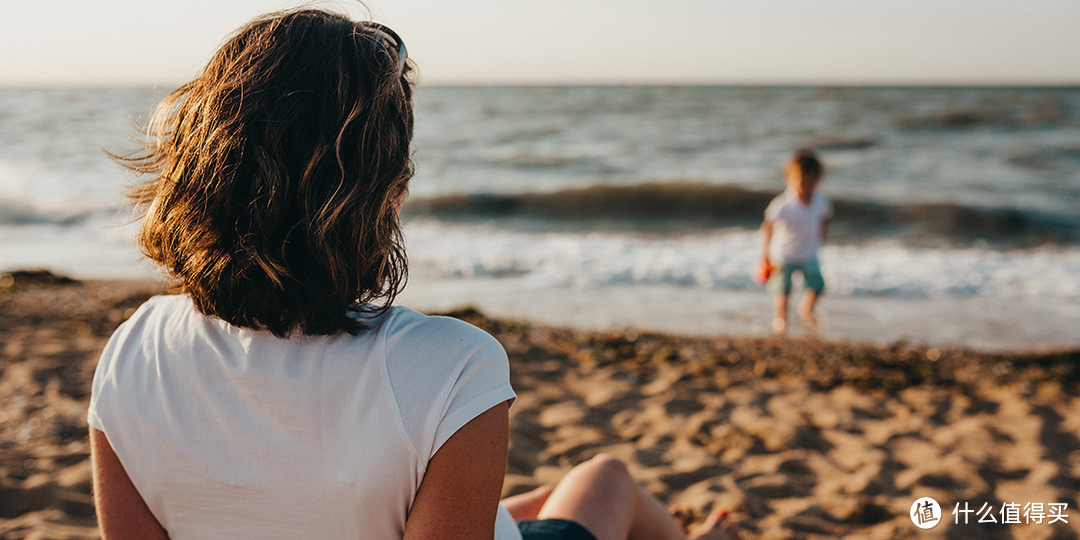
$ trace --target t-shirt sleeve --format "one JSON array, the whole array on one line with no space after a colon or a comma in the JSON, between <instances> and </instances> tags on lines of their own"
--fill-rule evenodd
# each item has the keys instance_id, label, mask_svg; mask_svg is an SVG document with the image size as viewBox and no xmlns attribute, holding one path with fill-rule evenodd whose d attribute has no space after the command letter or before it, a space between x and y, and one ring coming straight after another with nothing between
<instances>
[{"instance_id":1,"label":"t-shirt sleeve","mask_svg":"<svg viewBox=\"0 0 1080 540\"><path fill-rule=\"evenodd\" d=\"M782 196L778 196L771 201L764 212L764 219L771 222L776 221L779 217L780 212L783 205Z\"/></svg>"},{"instance_id":2,"label":"t-shirt sleeve","mask_svg":"<svg viewBox=\"0 0 1080 540\"><path fill-rule=\"evenodd\" d=\"M510 384L508 359L501 345L491 336L479 329L459 320L441 317L426 317L388 343L388 373L408 436L424 463L459 429L477 416L502 402L513 401L516 397Z\"/></svg>"},{"instance_id":3,"label":"t-shirt sleeve","mask_svg":"<svg viewBox=\"0 0 1080 540\"><path fill-rule=\"evenodd\" d=\"M108 341L99 358L91 386L91 394L87 414L87 421L89 426L102 432L106 432L106 423L102 417L109 417L111 412L116 412L118 394L117 385L117 364L121 349L131 341L131 335L141 327L143 317L152 299L139 308L135 315L118 327Z\"/></svg>"},{"instance_id":4,"label":"t-shirt sleeve","mask_svg":"<svg viewBox=\"0 0 1080 540\"><path fill-rule=\"evenodd\" d=\"M103 392L111 370L112 360L114 356L112 350L116 338L114 337L110 339L100 357L93 378L91 388L91 395L88 407L87 416L87 421L89 426L100 431L104 431L104 426L99 415L98 409Z\"/></svg>"},{"instance_id":5,"label":"t-shirt sleeve","mask_svg":"<svg viewBox=\"0 0 1080 540\"><path fill-rule=\"evenodd\" d=\"M505 401L513 401L516 397L509 383L509 369L507 356L501 346L497 342L479 346L470 354L451 389L449 400L444 407L446 411L435 432L432 447L432 455L460 428L490 408Z\"/></svg>"},{"instance_id":6,"label":"t-shirt sleeve","mask_svg":"<svg viewBox=\"0 0 1080 540\"><path fill-rule=\"evenodd\" d=\"M87 421L90 427L103 432L104 428L103 424L98 413L98 399L101 395L102 389L108 368L100 359L94 375L92 384L91 397L87 413Z\"/></svg>"},{"instance_id":7,"label":"t-shirt sleeve","mask_svg":"<svg viewBox=\"0 0 1080 540\"><path fill-rule=\"evenodd\" d=\"M832 217L833 213L833 206L830 199L826 196L824 194L820 194L822 202L821 219L828 219Z\"/></svg>"}]
</instances>

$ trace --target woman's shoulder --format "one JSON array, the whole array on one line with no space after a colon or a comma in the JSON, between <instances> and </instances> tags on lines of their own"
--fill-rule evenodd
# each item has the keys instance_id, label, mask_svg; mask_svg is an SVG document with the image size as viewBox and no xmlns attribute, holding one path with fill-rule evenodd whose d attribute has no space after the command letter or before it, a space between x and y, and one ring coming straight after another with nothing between
<instances>
[{"instance_id":1,"label":"woman's shoulder","mask_svg":"<svg viewBox=\"0 0 1080 540\"><path fill-rule=\"evenodd\" d=\"M467 346L497 346L501 348L496 339L485 331L465 321L452 317L437 315L427 315L403 306L393 306L387 312L383 321L379 327L379 331L386 339L396 341L405 337L410 341L417 340L449 346L456 344Z\"/></svg>"},{"instance_id":2,"label":"woman's shoulder","mask_svg":"<svg viewBox=\"0 0 1080 540\"><path fill-rule=\"evenodd\" d=\"M138 316L145 316L152 313L157 314L168 312L185 312L194 310L194 306L190 296L183 294L164 294L152 296L142 303L133 313L130 318L134 318Z\"/></svg>"},{"instance_id":3,"label":"woman's shoulder","mask_svg":"<svg viewBox=\"0 0 1080 540\"><path fill-rule=\"evenodd\" d=\"M185 295L159 295L151 297L128 315L117 330L119 332L125 330L129 331L153 323L173 318L194 312L194 307L190 298Z\"/></svg>"}]
</instances>

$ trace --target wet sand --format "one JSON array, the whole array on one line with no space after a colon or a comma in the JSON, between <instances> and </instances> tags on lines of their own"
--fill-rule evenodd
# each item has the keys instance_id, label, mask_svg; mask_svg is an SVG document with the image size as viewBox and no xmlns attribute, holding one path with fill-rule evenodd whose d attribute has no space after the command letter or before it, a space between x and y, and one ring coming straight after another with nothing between
<instances>
[{"instance_id":1,"label":"wet sand","mask_svg":"<svg viewBox=\"0 0 1080 540\"><path fill-rule=\"evenodd\" d=\"M453 313L492 332L508 350L518 402L513 406L507 495L556 481L572 466L602 451L624 458L636 478L661 499L700 518L717 505L728 508L742 524L745 538L1080 538L1080 350L990 354L951 348L924 348L899 343L889 346L818 340L665 334L630 330L608 331L577 330L488 317L466 308ZM98 538L92 507L85 414L90 381L98 355L112 329L159 286L148 282L69 282L45 275L19 275L13 280L0 279L0 539ZM1044 503L1066 503L1067 523L1027 523L1004 525L1002 503ZM907 516L912 502L925 495L939 501L945 514L937 527L923 532ZM991 505L998 523L978 524L980 516L970 513L969 525L953 524L953 505L966 502L973 511Z\"/></svg>"}]
</instances>

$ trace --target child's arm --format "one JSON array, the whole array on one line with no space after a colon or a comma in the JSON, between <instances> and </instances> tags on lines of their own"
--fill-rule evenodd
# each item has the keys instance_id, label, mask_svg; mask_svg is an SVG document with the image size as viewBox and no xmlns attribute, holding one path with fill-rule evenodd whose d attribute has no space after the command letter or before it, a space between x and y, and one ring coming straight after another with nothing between
<instances>
[{"instance_id":1,"label":"child's arm","mask_svg":"<svg viewBox=\"0 0 1080 540\"><path fill-rule=\"evenodd\" d=\"M769 258L769 251L773 228L773 222L767 219L763 221L760 229L762 237L762 255L755 269L753 277L755 283L762 285L766 284L770 277L773 271L773 266Z\"/></svg>"},{"instance_id":2,"label":"child's arm","mask_svg":"<svg viewBox=\"0 0 1080 540\"><path fill-rule=\"evenodd\" d=\"M769 251L773 229L774 222L769 220L764 220L760 228L762 240L762 254L761 258L764 260L769 260Z\"/></svg>"},{"instance_id":3,"label":"child's arm","mask_svg":"<svg viewBox=\"0 0 1080 540\"><path fill-rule=\"evenodd\" d=\"M833 207L830 201L822 195L825 201L825 209L820 219L820 240L819 244L823 244L827 236L828 223L833 218Z\"/></svg>"}]
</instances>

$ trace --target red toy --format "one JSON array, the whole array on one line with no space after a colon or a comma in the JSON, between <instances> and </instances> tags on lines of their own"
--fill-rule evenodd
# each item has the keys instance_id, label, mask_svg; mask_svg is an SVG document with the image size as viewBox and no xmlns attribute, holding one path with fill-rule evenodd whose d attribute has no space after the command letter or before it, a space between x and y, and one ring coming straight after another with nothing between
<instances>
[{"instance_id":1,"label":"red toy","mask_svg":"<svg viewBox=\"0 0 1080 540\"><path fill-rule=\"evenodd\" d=\"M775 267L767 257L760 260L754 272L754 281L759 285L764 285L775 270Z\"/></svg>"}]
</instances>

